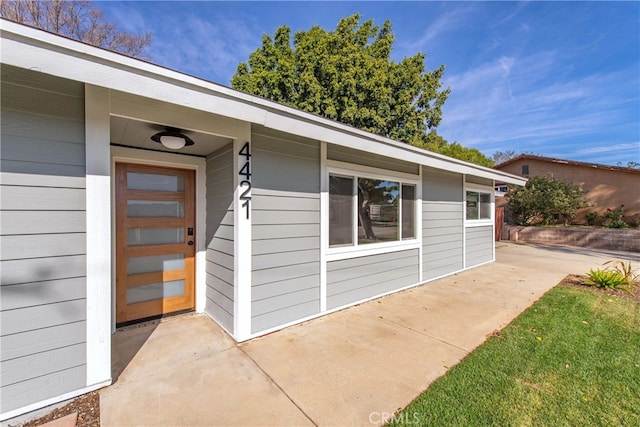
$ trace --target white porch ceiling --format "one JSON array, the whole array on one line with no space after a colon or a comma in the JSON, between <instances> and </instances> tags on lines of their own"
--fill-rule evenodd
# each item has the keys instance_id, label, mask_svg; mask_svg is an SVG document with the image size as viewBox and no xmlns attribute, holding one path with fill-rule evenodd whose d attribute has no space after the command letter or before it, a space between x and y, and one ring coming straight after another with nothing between
<instances>
[{"instance_id":1,"label":"white porch ceiling","mask_svg":"<svg viewBox=\"0 0 640 427\"><path fill-rule=\"evenodd\" d=\"M139 148L157 151L205 156L221 148L233 140L232 139L204 133L183 129L183 133L188 136L194 141L194 145L177 150L169 149L158 143L151 140L151 136L156 133L164 130L164 126L160 124L153 124L127 118L112 116L110 120L110 137L111 143L135 148Z\"/></svg>"}]
</instances>

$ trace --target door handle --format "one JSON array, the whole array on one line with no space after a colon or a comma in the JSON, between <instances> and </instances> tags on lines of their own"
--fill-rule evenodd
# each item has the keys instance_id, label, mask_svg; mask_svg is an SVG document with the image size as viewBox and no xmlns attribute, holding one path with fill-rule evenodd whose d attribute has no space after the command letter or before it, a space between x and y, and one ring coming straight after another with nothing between
<instances>
[{"instance_id":1,"label":"door handle","mask_svg":"<svg viewBox=\"0 0 640 427\"><path fill-rule=\"evenodd\" d=\"M188 241L188 245L191 246L195 245L194 244L194 242L192 241Z\"/></svg>"}]
</instances>

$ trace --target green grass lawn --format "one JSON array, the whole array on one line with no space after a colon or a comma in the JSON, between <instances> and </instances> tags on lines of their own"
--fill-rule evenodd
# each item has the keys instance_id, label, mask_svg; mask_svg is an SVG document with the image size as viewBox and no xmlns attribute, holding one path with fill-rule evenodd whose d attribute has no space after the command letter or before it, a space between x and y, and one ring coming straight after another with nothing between
<instances>
[{"instance_id":1,"label":"green grass lawn","mask_svg":"<svg viewBox=\"0 0 640 427\"><path fill-rule=\"evenodd\" d=\"M555 287L502 331L489 339L433 384L403 411L389 425L476 426L533 426L640 425L640 303L586 290L564 287Z\"/></svg>"}]
</instances>

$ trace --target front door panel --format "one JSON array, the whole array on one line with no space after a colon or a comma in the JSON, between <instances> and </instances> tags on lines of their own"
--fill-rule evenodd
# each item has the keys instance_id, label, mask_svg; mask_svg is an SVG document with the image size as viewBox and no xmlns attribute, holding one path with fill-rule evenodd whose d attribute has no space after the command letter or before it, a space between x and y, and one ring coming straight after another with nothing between
<instances>
[{"instance_id":1,"label":"front door panel","mask_svg":"<svg viewBox=\"0 0 640 427\"><path fill-rule=\"evenodd\" d=\"M195 228L194 171L123 163L116 163L116 323L122 323L194 308Z\"/></svg>"}]
</instances>

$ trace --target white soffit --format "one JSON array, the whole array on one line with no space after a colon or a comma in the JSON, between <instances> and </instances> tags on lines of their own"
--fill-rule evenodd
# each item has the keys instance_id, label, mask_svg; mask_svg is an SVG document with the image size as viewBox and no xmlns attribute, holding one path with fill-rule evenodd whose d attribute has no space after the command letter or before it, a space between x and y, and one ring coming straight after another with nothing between
<instances>
[{"instance_id":1,"label":"white soffit","mask_svg":"<svg viewBox=\"0 0 640 427\"><path fill-rule=\"evenodd\" d=\"M33 28L1 19L0 58L2 63L141 96L241 120L289 133L445 170L477 176L511 184L524 185L527 179L503 172L447 157L379 136L336 122L191 76Z\"/></svg>"}]
</instances>

